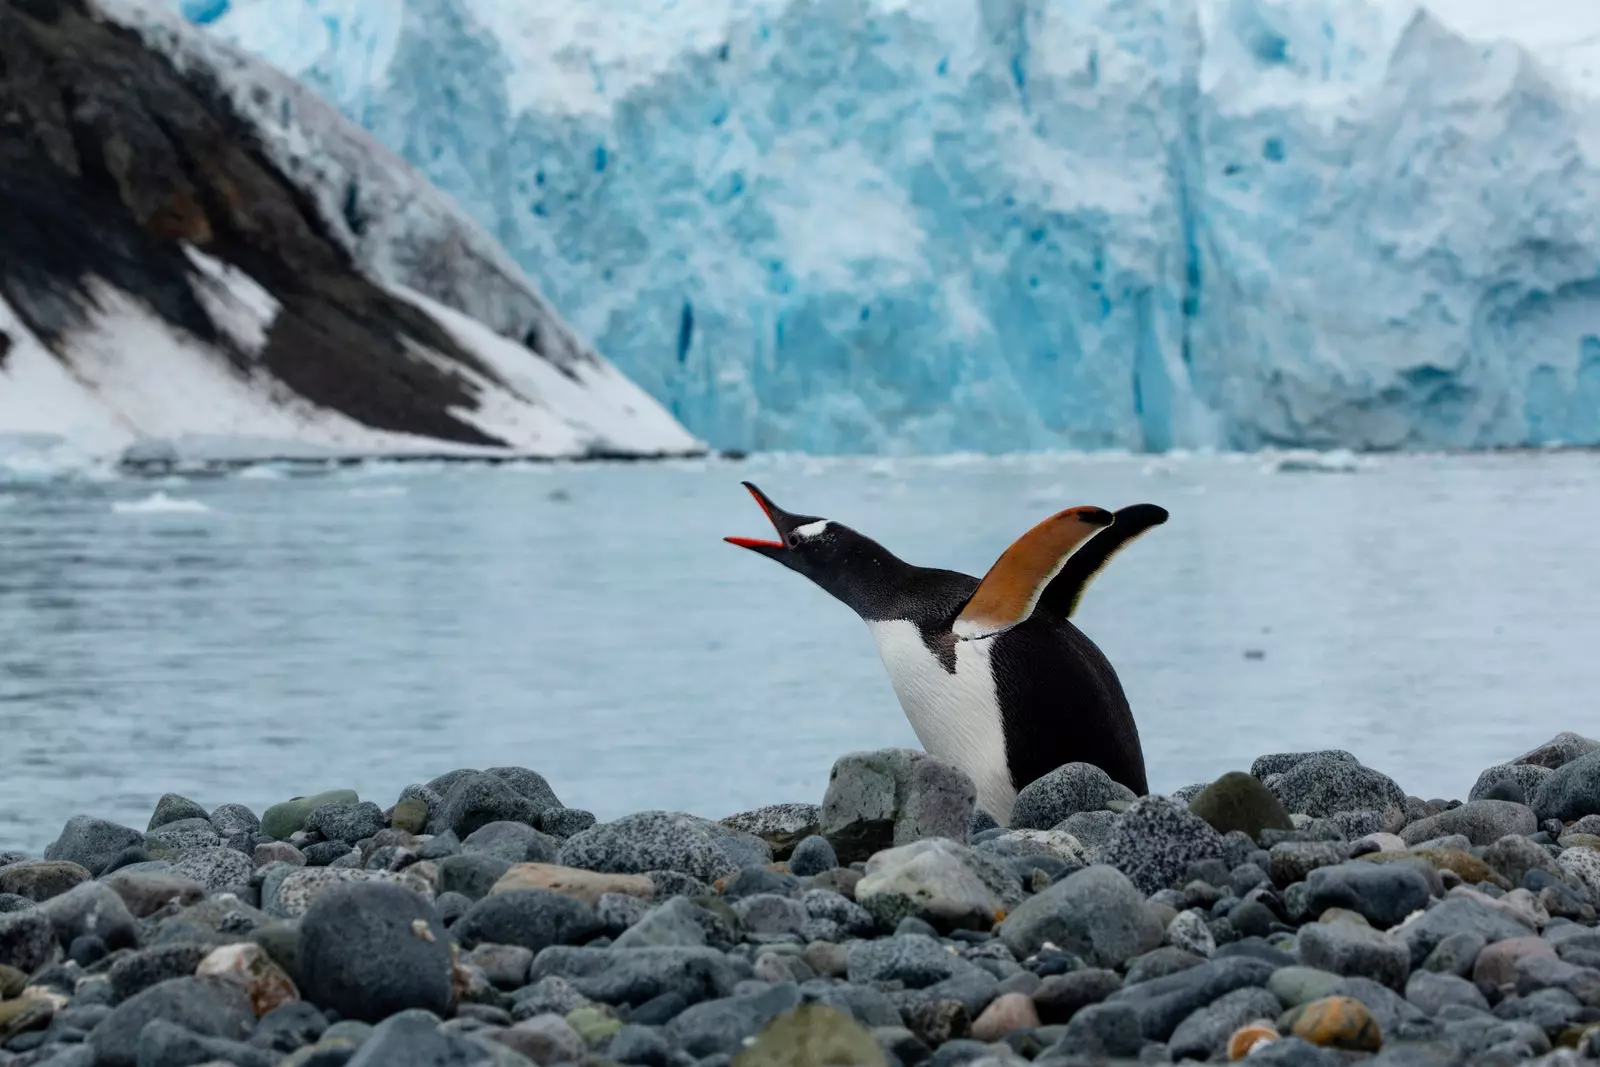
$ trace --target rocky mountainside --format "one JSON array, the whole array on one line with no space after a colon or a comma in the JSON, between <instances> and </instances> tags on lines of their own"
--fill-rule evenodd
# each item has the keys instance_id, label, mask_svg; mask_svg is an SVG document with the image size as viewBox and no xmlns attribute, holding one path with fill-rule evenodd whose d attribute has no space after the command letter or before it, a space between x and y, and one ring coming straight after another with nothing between
<instances>
[{"instance_id":1,"label":"rocky mountainside","mask_svg":"<svg viewBox=\"0 0 1600 1067\"><path fill-rule=\"evenodd\" d=\"M96 452L159 438L260 455L308 448L372 454L492 452L546 456L691 454L701 448L664 410L578 339L495 244L408 167L266 65L209 41L163 13L69 0L0 0L0 436L70 441Z\"/></svg>"}]
</instances>

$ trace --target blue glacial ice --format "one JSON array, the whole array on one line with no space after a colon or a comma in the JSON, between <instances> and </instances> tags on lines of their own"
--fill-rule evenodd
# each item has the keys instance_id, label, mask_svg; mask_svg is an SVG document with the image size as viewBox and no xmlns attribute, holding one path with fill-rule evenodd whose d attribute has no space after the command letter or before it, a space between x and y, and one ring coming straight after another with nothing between
<instances>
[{"instance_id":1,"label":"blue glacial ice","mask_svg":"<svg viewBox=\"0 0 1600 1067\"><path fill-rule=\"evenodd\" d=\"M1370 0L821 0L614 0L606 5L545 0L181 0L190 17L297 76L425 173L500 240L574 326L701 437L720 447L860 451L1303 446L1387 449L1600 442L1600 105L1544 52L1459 31L1446 6Z\"/></svg>"}]
</instances>

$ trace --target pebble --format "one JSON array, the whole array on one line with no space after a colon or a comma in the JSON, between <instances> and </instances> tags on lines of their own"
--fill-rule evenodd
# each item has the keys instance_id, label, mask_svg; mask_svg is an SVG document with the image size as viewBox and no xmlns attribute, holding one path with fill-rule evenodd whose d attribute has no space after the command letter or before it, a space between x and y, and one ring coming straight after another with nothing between
<instances>
[{"instance_id":1,"label":"pebble","mask_svg":"<svg viewBox=\"0 0 1600 1067\"><path fill-rule=\"evenodd\" d=\"M602 933L602 925L592 906L568 896L544 889L524 889L492 894L473 904L452 927L452 935L468 947L481 943L519 945L536 953L551 945L579 944Z\"/></svg>"},{"instance_id":2,"label":"pebble","mask_svg":"<svg viewBox=\"0 0 1600 1067\"><path fill-rule=\"evenodd\" d=\"M154 830L161 826L182 820L193 819L209 820L209 814L201 805L178 794L166 793L160 797L147 826L147 831Z\"/></svg>"},{"instance_id":3,"label":"pebble","mask_svg":"<svg viewBox=\"0 0 1600 1067\"><path fill-rule=\"evenodd\" d=\"M27 860L0 867L0 893L13 894L37 903L66 892L75 886L90 880L92 872L74 862L57 860Z\"/></svg>"},{"instance_id":4,"label":"pebble","mask_svg":"<svg viewBox=\"0 0 1600 1067\"><path fill-rule=\"evenodd\" d=\"M964 772L922 752L909 749L888 749L847 754L834 763L823 802L818 831L830 841L843 863L864 860L883 849L927 838L942 837L965 843L975 803L976 787Z\"/></svg>"},{"instance_id":5,"label":"pebble","mask_svg":"<svg viewBox=\"0 0 1600 1067\"><path fill-rule=\"evenodd\" d=\"M1042 1024L1032 999L1023 993L1006 993L996 998L984 1008L972 1022L971 1033L973 1039L983 1042L995 1042L1018 1030L1036 1028Z\"/></svg>"},{"instance_id":6,"label":"pebble","mask_svg":"<svg viewBox=\"0 0 1600 1067\"><path fill-rule=\"evenodd\" d=\"M1338 975L1370 977L1396 990L1404 989L1411 970L1411 953L1406 943L1367 926L1341 922L1323 922L1304 925L1298 935L1298 953L1301 964Z\"/></svg>"},{"instance_id":7,"label":"pebble","mask_svg":"<svg viewBox=\"0 0 1600 1067\"><path fill-rule=\"evenodd\" d=\"M438 886L441 892L455 892L474 900L488 896L501 879L511 870L512 862L499 856L483 853L462 853L445 857L438 861Z\"/></svg>"},{"instance_id":8,"label":"pebble","mask_svg":"<svg viewBox=\"0 0 1600 1067\"><path fill-rule=\"evenodd\" d=\"M1499 800L1475 800L1413 823L1402 829L1400 836L1409 846L1447 835L1462 835L1467 843L1461 847L1476 845L1490 845L1509 834L1524 836L1538 831L1538 821L1532 809L1522 804Z\"/></svg>"},{"instance_id":9,"label":"pebble","mask_svg":"<svg viewBox=\"0 0 1600 1067\"><path fill-rule=\"evenodd\" d=\"M68 820L58 838L45 848L44 859L74 863L91 872L98 873L126 850L142 843L145 835L134 829L86 815L76 815Z\"/></svg>"},{"instance_id":10,"label":"pebble","mask_svg":"<svg viewBox=\"0 0 1600 1067\"><path fill-rule=\"evenodd\" d=\"M1289 812L1306 814L1315 817L1331 816L1340 812L1379 811L1384 815L1387 829L1404 825L1407 795L1390 777L1356 761L1347 753L1333 754L1314 754L1299 760L1267 784Z\"/></svg>"},{"instance_id":11,"label":"pebble","mask_svg":"<svg viewBox=\"0 0 1600 1067\"><path fill-rule=\"evenodd\" d=\"M463 854L484 854L504 860L512 864L525 862L552 863L558 855L560 844L556 839L526 824L502 821L485 824L462 840L461 847Z\"/></svg>"},{"instance_id":12,"label":"pebble","mask_svg":"<svg viewBox=\"0 0 1600 1067\"><path fill-rule=\"evenodd\" d=\"M371 837L387 827L388 822L382 810L372 801L355 803L332 803L320 805L312 810L305 819L304 829L321 834L325 841L352 844Z\"/></svg>"},{"instance_id":13,"label":"pebble","mask_svg":"<svg viewBox=\"0 0 1600 1067\"><path fill-rule=\"evenodd\" d=\"M240 1041L247 1037L255 1019L248 996L244 990L230 982L210 977L177 977L158 983L124 1000L90 1033L87 1044L93 1050L95 1067L140 1067L137 1061L138 1038L149 1023L161 1019L200 1036Z\"/></svg>"},{"instance_id":14,"label":"pebble","mask_svg":"<svg viewBox=\"0 0 1600 1067\"><path fill-rule=\"evenodd\" d=\"M1225 994L1209 1004L1193 1011L1177 1026L1168 1042L1168 1050L1175 1059L1192 1058L1218 1060L1226 1057L1230 1039L1239 1028L1254 1020L1275 1017L1282 1011L1283 1005L1273 993L1264 988L1246 987Z\"/></svg>"},{"instance_id":15,"label":"pebble","mask_svg":"<svg viewBox=\"0 0 1600 1067\"><path fill-rule=\"evenodd\" d=\"M788 860L790 871L798 877L811 877L838 866L837 854L827 839L818 834L811 834L796 844Z\"/></svg>"},{"instance_id":16,"label":"pebble","mask_svg":"<svg viewBox=\"0 0 1600 1067\"><path fill-rule=\"evenodd\" d=\"M1583 756L1600 749L1600 741L1593 740L1573 732L1567 731L1558 734L1549 741L1516 758L1512 763L1534 765L1552 769L1557 769Z\"/></svg>"},{"instance_id":17,"label":"pebble","mask_svg":"<svg viewBox=\"0 0 1600 1067\"><path fill-rule=\"evenodd\" d=\"M77 938L93 935L110 951L137 946L139 934L134 915L130 912L121 896L110 886L95 881L81 884L40 904L36 909L50 920L58 940L63 945L70 945Z\"/></svg>"},{"instance_id":18,"label":"pebble","mask_svg":"<svg viewBox=\"0 0 1600 1067\"><path fill-rule=\"evenodd\" d=\"M523 889L546 889L596 906L606 894L621 894L647 901L655 896L655 882L649 877L636 874L601 873L548 863L518 863L509 868L492 887L491 894Z\"/></svg>"},{"instance_id":19,"label":"pebble","mask_svg":"<svg viewBox=\"0 0 1600 1067\"><path fill-rule=\"evenodd\" d=\"M739 867L729 859L706 821L678 813L651 811L628 816L611 823L601 824L569 838L560 849L559 864L602 873L646 874L656 871L674 871L708 883L734 873Z\"/></svg>"},{"instance_id":20,"label":"pebble","mask_svg":"<svg viewBox=\"0 0 1600 1067\"><path fill-rule=\"evenodd\" d=\"M1086 763L1068 763L1044 774L1020 790L1015 800L1009 825L1013 828L1049 830L1076 813L1105 810L1107 804L1114 801L1131 802L1138 798L1131 790L1112 779L1103 769Z\"/></svg>"},{"instance_id":21,"label":"pebble","mask_svg":"<svg viewBox=\"0 0 1600 1067\"><path fill-rule=\"evenodd\" d=\"M1346 908L1361 914L1375 927L1386 928L1398 924L1411 914L1426 907L1431 895L1429 880L1415 866L1354 861L1316 867L1306 872L1307 906L1316 914L1332 907Z\"/></svg>"},{"instance_id":22,"label":"pebble","mask_svg":"<svg viewBox=\"0 0 1600 1067\"><path fill-rule=\"evenodd\" d=\"M1029 957L1051 942L1081 957L1092 966L1116 967L1128 959L1157 946L1163 938L1163 927L1132 880L1114 867L1098 865L1076 872L1026 900L1008 915L997 931L1001 939L1017 958Z\"/></svg>"},{"instance_id":23,"label":"pebble","mask_svg":"<svg viewBox=\"0 0 1600 1067\"><path fill-rule=\"evenodd\" d=\"M1195 863L1210 859L1221 859L1225 851L1222 836L1201 818L1165 797L1151 796L1136 801L1125 811L1101 853L1102 862L1118 868L1142 891L1148 894L1170 886Z\"/></svg>"},{"instance_id":24,"label":"pebble","mask_svg":"<svg viewBox=\"0 0 1600 1067\"><path fill-rule=\"evenodd\" d=\"M210 813L209 819L215 832L226 846L247 853L252 851L261 826L260 820L247 806L230 803L221 805Z\"/></svg>"},{"instance_id":25,"label":"pebble","mask_svg":"<svg viewBox=\"0 0 1600 1067\"><path fill-rule=\"evenodd\" d=\"M254 869L251 857L233 849L219 845L215 847L197 847L184 850L172 865L171 874L200 884L207 892L216 892L246 886Z\"/></svg>"},{"instance_id":26,"label":"pebble","mask_svg":"<svg viewBox=\"0 0 1600 1067\"><path fill-rule=\"evenodd\" d=\"M821 805L808 803L791 803L772 805L726 817L719 821L723 826L759 837L771 848L774 859L788 859L801 841L817 835L821 824Z\"/></svg>"},{"instance_id":27,"label":"pebble","mask_svg":"<svg viewBox=\"0 0 1600 1067\"><path fill-rule=\"evenodd\" d=\"M1021 903L1023 895L1015 877L987 855L945 838L931 838L880 851L867 860L864 876L855 886L855 899L882 927L891 928L910 915L944 928L987 929Z\"/></svg>"},{"instance_id":28,"label":"pebble","mask_svg":"<svg viewBox=\"0 0 1600 1067\"><path fill-rule=\"evenodd\" d=\"M303 915L317 898L332 887L353 882L388 882L421 894L431 899L434 894L432 885L413 870L394 873L345 868L286 868L269 893L267 882L263 881L262 894L263 911L280 918L296 918Z\"/></svg>"}]
</instances>

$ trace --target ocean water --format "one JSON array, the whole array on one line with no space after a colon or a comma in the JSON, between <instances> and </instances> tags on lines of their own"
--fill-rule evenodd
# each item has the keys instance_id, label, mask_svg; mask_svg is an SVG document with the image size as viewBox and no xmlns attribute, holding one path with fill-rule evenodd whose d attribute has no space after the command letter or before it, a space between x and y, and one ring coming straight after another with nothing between
<instances>
[{"instance_id":1,"label":"ocean water","mask_svg":"<svg viewBox=\"0 0 1600 1067\"><path fill-rule=\"evenodd\" d=\"M1159 502L1173 517L1120 555L1087 595L1077 620L1117 666L1139 723L1154 791L1208 779L1270 751L1344 747L1421 796L1465 796L1481 768L1514 756L1562 729L1600 732L1600 568L1592 545L1600 515L1600 457L1585 452L1296 463L1261 457L1058 456L824 461L806 459L482 468L370 466L306 475L261 468L224 477L0 482L0 847L39 852L71 814L88 813L142 827L161 792L177 791L209 807L235 800L259 810L289 796L346 786L387 807L404 786L461 766L525 765L545 774L564 802L609 817L653 807L717 816L777 801L820 801L833 759L850 750L916 743L866 633L854 615L801 578L719 538L769 529L738 481L752 478L782 506L851 524L912 561L982 573L1014 536L1059 507Z\"/></svg>"}]
</instances>

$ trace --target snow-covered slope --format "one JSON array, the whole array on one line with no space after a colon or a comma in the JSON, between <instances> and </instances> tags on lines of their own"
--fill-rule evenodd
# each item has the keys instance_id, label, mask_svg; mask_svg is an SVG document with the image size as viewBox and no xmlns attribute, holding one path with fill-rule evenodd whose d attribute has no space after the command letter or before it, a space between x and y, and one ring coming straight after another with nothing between
<instances>
[{"instance_id":1,"label":"snow-covered slope","mask_svg":"<svg viewBox=\"0 0 1600 1067\"><path fill-rule=\"evenodd\" d=\"M547 0L184 0L215 36L235 41L293 73L456 197L622 369L714 445L828 450L1286 444L1410 447L1600 441L1600 112L1593 98L1600 6L1553 0L1081 0L957 0L939 5L890 0L617 0L603 5Z\"/></svg>"},{"instance_id":2,"label":"snow-covered slope","mask_svg":"<svg viewBox=\"0 0 1600 1067\"><path fill-rule=\"evenodd\" d=\"M7 451L64 444L78 455L201 454L208 459L337 453L567 456L684 454L704 448L664 408L578 339L494 240L405 163L291 79L160 9L104 0L102 22L64 4L50 16L25 6L0 5L0 35L8 44L0 72L0 109L23 120L0 128L0 436Z\"/></svg>"}]
</instances>

